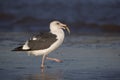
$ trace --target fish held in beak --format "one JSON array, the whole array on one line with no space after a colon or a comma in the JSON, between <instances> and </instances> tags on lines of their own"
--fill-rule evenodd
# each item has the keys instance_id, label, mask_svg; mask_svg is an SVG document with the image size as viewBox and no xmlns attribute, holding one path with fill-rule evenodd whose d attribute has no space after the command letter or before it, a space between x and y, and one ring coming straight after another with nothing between
<instances>
[{"instance_id":1,"label":"fish held in beak","mask_svg":"<svg viewBox=\"0 0 120 80\"><path fill-rule=\"evenodd\" d=\"M70 28L69 30L68 26L64 25L66 26L62 26L65 27L63 28L67 30L70 35Z\"/></svg>"},{"instance_id":2,"label":"fish held in beak","mask_svg":"<svg viewBox=\"0 0 120 80\"><path fill-rule=\"evenodd\" d=\"M66 25L66 29L70 35L70 30Z\"/></svg>"}]
</instances>

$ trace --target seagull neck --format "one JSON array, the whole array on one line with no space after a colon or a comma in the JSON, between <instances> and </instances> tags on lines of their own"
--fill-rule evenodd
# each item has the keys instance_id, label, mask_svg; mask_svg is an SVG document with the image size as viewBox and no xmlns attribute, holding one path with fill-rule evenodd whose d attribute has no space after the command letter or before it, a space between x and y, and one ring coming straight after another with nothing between
<instances>
[{"instance_id":1,"label":"seagull neck","mask_svg":"<svg viewBox=\"0 0 120 80\"><path fill-rule=\"evenodd\" d=\"M50 32L53 34L57 35L57 38L64 38L64 31L61 29L57 30L51 30Z\"/></svg>"}]
</instances>

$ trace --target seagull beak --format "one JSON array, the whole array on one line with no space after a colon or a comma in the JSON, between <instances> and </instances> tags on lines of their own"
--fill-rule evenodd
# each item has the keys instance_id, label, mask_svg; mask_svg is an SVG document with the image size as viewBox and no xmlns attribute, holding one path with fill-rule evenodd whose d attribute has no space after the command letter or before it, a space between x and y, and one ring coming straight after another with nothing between
<instances>
[{"instance_id":1,"label":"seagull beak","mask_svg":"<svg viewBox=\"0 0 120 80\"><path fill-rule=\"evenodd\" d=\"M70 35L70 30L66 25L66 29Z\"/></svg>"},{"instance_id":2,"label":"seagull beak","mask_svg":"<svg viewBox=\"0 0 120 80\"><path fill-rule=\"evenodd\" d=\"M63 24L62 28L63 26L63 29L66 29L70 35L70 30L67 25Z\"/></svg>"}]
</instances>

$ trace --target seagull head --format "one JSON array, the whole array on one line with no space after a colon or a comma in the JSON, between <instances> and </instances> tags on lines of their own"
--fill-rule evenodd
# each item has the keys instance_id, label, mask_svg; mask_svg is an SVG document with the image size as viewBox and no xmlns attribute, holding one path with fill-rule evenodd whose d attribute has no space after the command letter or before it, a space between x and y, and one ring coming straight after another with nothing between
<instances>
[{"instance_id":1,"label":"seagull head","mask_svg":"<svg viewBox=\"0 0 120 80\"><path fill-rule=\"evenodd\" d=\"M64 24L59 21L52 21L50 24L50 29L53 30L63 29L68 31L69 35L70 34L70 30L66 24Z\"/></svg>"}]
</instances>

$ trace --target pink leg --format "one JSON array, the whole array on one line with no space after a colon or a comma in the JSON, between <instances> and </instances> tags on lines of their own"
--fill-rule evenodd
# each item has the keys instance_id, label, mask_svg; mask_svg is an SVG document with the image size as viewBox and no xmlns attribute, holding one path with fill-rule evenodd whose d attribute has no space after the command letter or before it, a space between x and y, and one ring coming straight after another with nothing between
<instances>
[{"instance_id":1,"label":"pink leg","mask_svg":"<svg viewBox=\"0 0 120 80\"><path fill-rule=\"evenodd\" d=\"M44 64L46 56L47 55L43 55L42 60L41 69L45 68L44 67Z\"/></svg>"},{"instance_id":2,"label":"pink leg","mask_svg":"<svg viewBox=\"0 0 120 80\"><path fill-rule=\"evenodd\" d=\"M63 61L56 58L52 58L46 57L46 59L54 61L59 63L62 62L63 62Z\"/></svg>"}]
</instances>

